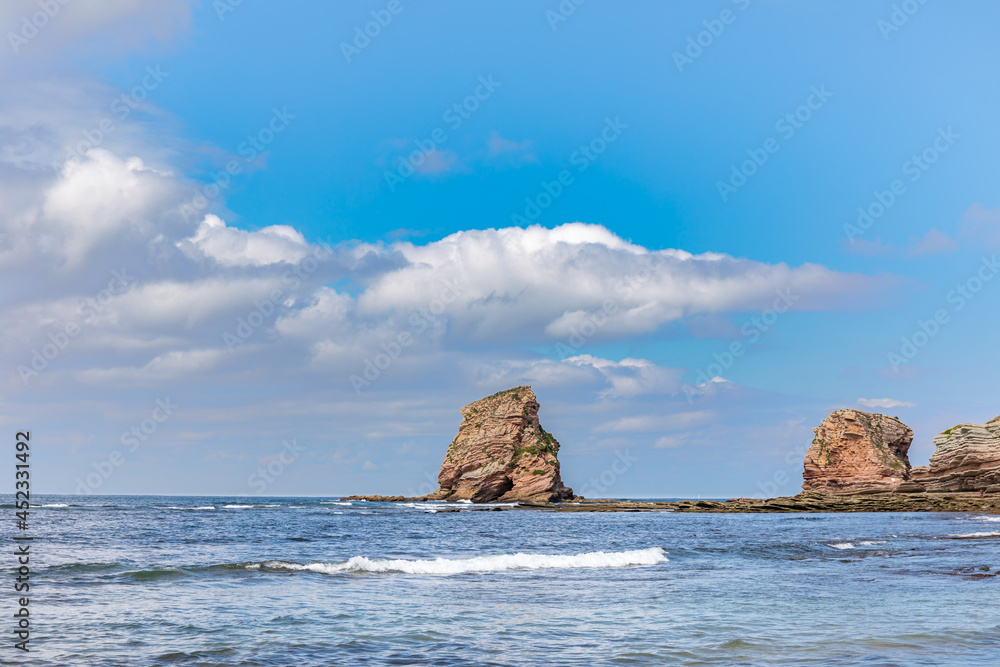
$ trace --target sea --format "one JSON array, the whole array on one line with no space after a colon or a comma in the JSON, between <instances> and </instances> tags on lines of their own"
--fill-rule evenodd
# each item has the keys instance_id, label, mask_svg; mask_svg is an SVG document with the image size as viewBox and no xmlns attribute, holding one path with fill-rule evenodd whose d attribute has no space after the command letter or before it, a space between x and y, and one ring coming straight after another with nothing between
<instances>
[{"instance_id":1,"label":"sea","mask_svg":"<svg viewBox=\"0 0 1000 667\"><path fill-rule=\"evenodd\" d=\"M136 665L257 666L437 665L444 666L558 665L574 666L707 665L1000 665L1000 516L956 513L706 514L663 512L564 513L459 503L381 503L320 498L125 496L33 496L28 530L17 530L10 495L2 499L3 579L0 600L0 664L73 666ZM15 538L30 534L30 652L16 650Z\"/></svg>"}]
</instances>

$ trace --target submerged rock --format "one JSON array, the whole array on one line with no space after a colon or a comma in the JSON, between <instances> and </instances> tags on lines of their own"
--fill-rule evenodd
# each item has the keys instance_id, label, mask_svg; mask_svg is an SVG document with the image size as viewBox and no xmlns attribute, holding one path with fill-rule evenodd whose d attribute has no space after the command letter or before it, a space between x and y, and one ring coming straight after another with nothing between
<instances>
[{"instance_id":1,"label":"submerged rock","mask_svg":"<svg viewBox=\"0 0 1000 667\"><path fill-rule=\"evenodd\" d=\"M474 502L510 501L551 502L573 498L573 491L562 484L558 457L559 442L541 427L538 418L539 402L529 386L521 386L502 391L469 404L460 410L463 418L457 435L449 446L438 476L439 490L425 498L429 500L470 500Z\"/></svg>"},{"instance_id":2,"label":"submerged rock","mask_svg":"<svg viewBox=\"0 0 1000 667\"><path fill-rule=\"evenodd\" d=\"M910 479L910 465L907 454L914 432L897 418L850 409L834 411L814 430L815 437L805 457L803 476L803 493L815 492L827 494L877 493L895 490L905 481Z\"/></svg>"},{"instance_id":3,"label":"submerged rock","mask_svg":"<svg viewBox=\"0 0 1000 667\"><path fill-rule=\"evenodd\" d=\"M930 465L913 468L913 482L902 490L921 490L932 492L984 491L988 493L1000 493L1000 416L985 424L962 424L946 430L934 438L936 449L930 460Z\"/></svg>"}]
</instances>

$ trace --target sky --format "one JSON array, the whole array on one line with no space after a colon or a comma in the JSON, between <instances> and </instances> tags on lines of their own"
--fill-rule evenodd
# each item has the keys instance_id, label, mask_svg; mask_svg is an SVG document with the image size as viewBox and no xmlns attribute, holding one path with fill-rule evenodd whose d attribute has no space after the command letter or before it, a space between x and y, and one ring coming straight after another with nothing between
<instances>
[{"instance_id":1,"label":"sky","mask_svg":"<svg viewBox=\"0 0 1000 667\"><path fill-rule=\"evenodd\" d=\"M926 464L935 434L958 423L986 421L1000 414L997 347L1000 253L998 7L994 3L721 1L693 3L633 2L260 2L164 0L13 0L0 7L0 352L0 421L9 432L31 430L34 490L41 493L260 495L422 494L430 492L463 405L510 386L530 384L539 398L541 423L560 441L563 480L587 497L733 497L795 494L813 429L834 409L855 408L895 415L914 429L911 463Z\"/></svg>"}]
</instances>

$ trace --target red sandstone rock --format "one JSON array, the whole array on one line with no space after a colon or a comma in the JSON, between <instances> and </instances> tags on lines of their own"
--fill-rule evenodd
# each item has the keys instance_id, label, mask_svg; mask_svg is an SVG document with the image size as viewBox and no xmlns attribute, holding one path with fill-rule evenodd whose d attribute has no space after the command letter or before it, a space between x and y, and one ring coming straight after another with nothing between
<instances>
[{"instance_id":1,"label":"red sandstone rock","mask_svg":"<svg viewBox=\"0 0 1000 667\"><path fill-rule=\"evenodd\" d=\"M913 482L927 492L955 492L984 490L989 493L1000 492L1000 416L985 424L962 424L946 430L934 438L936 449L930 460L930 466L921 466L913 469Z\"/></svg>"},{"instance_id":2,"label":"red sandstone rock","mask_svg":"<svg viewBox=\"0 0 1000 667\"><path fill-rule=\"evenodd\" d=\"M463 417L458 434L449 446L438 477L440 488L426 499L471 500L475 502L512 501L550 502L573 498L572 490L563 485L557 455L560 444L539 425L538 414L539 405L529 385L506 390L467 405L461 411Z\"/></svg>"},{"instance_id":3,"label":"red sandstone rock","mask_svg":"<svg viewBox=\"0 0 1000 667\"><path fill-rule=\"evenodd\" d=\"M897 418L850 409L835 411L815 430L815 438L805 457L803 491L833 494L867 493L893 491L903 482L910 479L910 465L907 454L914 432Z\"/></svg>"}]
</instances>

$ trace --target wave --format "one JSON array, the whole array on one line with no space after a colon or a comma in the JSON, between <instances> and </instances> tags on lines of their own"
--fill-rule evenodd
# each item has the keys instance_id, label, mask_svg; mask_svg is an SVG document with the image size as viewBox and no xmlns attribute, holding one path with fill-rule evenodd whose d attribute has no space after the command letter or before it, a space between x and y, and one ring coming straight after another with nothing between
<instances>
[{"instance_id":1,"label":"wave","mask_svg":"<svg viewBox=\"0 0 1000 667\"><path fill-rule=\"evenodd\" d=\"M843 550L852 549L856 548L854 544L849 542L836 542L838 543L833 543L826 545L834 549Z\"/></svg>"},{"instance_id":2,"label":"wave","mask_svg":"<svg viewBox=\"0 0 1000 667\"><path fill-rule=\"evenodd\" d=\"M972 517L973 520L981 521L994 522L1000 522L1000 516L978 516L976 517Z\"/></svg>"},{"instance_id":3,"label":"wave","mask_svg":"<svg viewBox=\"0 0 1000 667\"><path fill-rule=\"evenodd\" d=\"M51 508L65 508L70 507L75 505L66 504L62 503L54 503L50 504L46 504L32 505L32 507Z\"/></svg>"},{"instance_id":4,"label":"wave","mask_svg":"<svg viewBox=\"0 0 1000 667\"><path fill-rule=\"evenodd\" d=\"M282 561L268 561L246 565L246 569L259 569L314 572L324 574L333 574L362 572L449 575L454 574L499 572L516 570L616 568L634 566L649 566L668 562L666 551L658 546L644 549L620 552L593 552L571 555L524 554L480 556L468 559L455 559L439 558L431 560L373 559L358 555L340 563L318 563L304 564Z\"/></svg>"},{"instance_id":5,"label":"wave","mask_svg":"<svg viewBox=\"0 0 1000 667\"><path fill-rule=\"evenodd\" d=\"M214 510L217 508L214 506L199 506L193 507L171 506L164 507L159 507L156 509L182 510Z\"/></svg>"},{"instance_id":6,"label":"wave","mask_svg":"<svg viewBox=\"0 0 1000 667\"><path fill-rule=\"evenodd\" d=\"M991 537L1000 537L1000 532L971 532L973 533L951 534L946 537L956 539L969 539Z\"/></svg>"}]
</instances>

